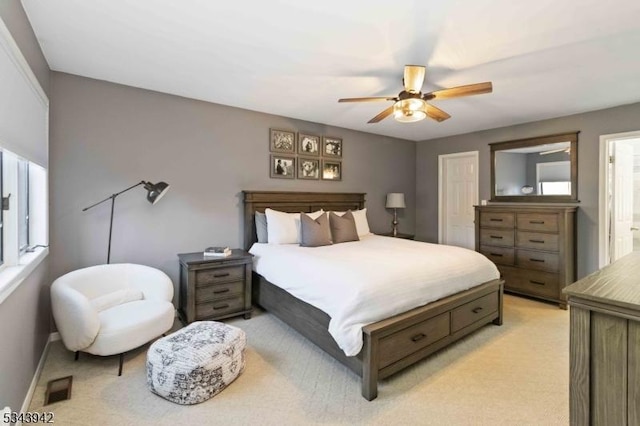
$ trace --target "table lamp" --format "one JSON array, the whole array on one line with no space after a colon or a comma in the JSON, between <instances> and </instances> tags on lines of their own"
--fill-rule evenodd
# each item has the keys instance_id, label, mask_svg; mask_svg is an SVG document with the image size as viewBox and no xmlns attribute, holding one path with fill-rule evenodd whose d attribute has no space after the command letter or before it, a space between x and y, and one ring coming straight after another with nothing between
<instances>
[{"instance_id":1,"label":"table lamp","mask_svg":"<svg viewBox=\"0 0 640 426\"><path fill-rule=\"evenodd\" d=\"M386 208L394 208L394 215L392 223L393 227L392 234L395 238L397 235L397 227L398 223L397 216L397 209L402 208L406 208L405 201L404 193L388 193L386 200Z\"/></svg>"}]
</instances>

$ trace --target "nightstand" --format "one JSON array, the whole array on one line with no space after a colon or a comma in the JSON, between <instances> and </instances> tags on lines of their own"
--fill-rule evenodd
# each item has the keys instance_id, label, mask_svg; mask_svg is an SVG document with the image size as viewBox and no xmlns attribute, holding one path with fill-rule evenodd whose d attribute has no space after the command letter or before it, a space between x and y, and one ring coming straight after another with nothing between
<instances>
[{"instance_id":1,"label":"nightstand","mask_svg":"<svg viewBox=\"0 0 640 426\"><path fill-rule=\"evenodd\" d=\"M396 238L399 238L412 240L416 237L415 236L414 234L411 234L397 233ZM393 237L392 233L390 232L387 233L377 234L383 236L388 236Z\"/></svg>"},{"instance_id":2,"label":"nightstand","mask_svg":"<svg viewBox=\"0 0 640 426\"><path fill-rule=\"evenodd\" d=\"M233 249L231 256L223 257L204 256L202 252L178 254L180 265L179 301L178 313L184 325L199 320L217 320L240 315L247 319L251 318L251 301L252 255L244 250Z\"/></svg>"}]
</instances>

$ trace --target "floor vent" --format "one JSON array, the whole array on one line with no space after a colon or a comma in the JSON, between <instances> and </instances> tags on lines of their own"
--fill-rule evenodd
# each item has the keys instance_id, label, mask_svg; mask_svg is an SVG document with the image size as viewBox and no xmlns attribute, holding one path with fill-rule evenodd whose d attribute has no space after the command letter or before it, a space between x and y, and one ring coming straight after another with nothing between
<instances>
[{"instance_id":1,"label":"floor vent","mask_svg":"<svg viewBox=\"0 0 640 426\"><path fill-rule=\"evenodd\" d=\"M47 383L47 387L46 392L44 405L46 405L57 402L67 400L71 398L72 376L68 376L61 378L52 380Z\"/></svg>"}]
</instances>

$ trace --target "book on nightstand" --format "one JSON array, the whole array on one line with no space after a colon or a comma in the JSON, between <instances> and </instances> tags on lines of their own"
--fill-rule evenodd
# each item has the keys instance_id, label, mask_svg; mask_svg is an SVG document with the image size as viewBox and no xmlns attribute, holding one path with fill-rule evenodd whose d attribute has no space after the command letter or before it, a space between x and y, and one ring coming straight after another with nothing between
<instances>
[{"instance_id":1,"label":"book on nightstand","mask_svg":"<svg viewBox=\"0 0 640 426\"><path fill-rule=\"evenodd\" d=\"M225 257L231 255L231 249L228 247L221 247L213 246L205 249L203 253L204 256L223 257Z\"/></svg>"}]
</instances>

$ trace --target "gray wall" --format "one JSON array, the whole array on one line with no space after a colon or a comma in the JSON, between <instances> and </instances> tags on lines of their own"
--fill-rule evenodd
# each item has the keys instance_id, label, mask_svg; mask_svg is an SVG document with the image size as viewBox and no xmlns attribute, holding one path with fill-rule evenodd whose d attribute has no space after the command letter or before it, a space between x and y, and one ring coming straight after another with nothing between
<instances>
[{"instance_id":1,"label":"gray wall","mask_svg":"<svg viewBox=\"0 0 640 426\"><path fill-rule=\"evenodd\" d=\"M178 276L177 253L199 251L210 245L242 246L242 213L241 190L266 190L366 192L369 221L373 231L390 231L392 214L384 208L386 192L405 192L408 205L400 218L400 231L413 233L415 226L415 142L379 136L163 94L61 73L52 73L51 170L50 174L52 271L53 278L74 269L105 262L106 256L110 207L107 203L83 213L83 208L141 180L157 181L163 180L171 184L170 190L160 202L153 206L146 202L144 189L137 188L116 199L111 262L132 262L155 266L168 273L176 283ZM271 127L342 137L344 145L343 178L341 182L269 179L269 131Z\"/></svg>"},{"instance_id":2,"label":"gray wall","mask_svg":"<svg viewBox=\"0 0 640 426\"><path fill-rule=\"evenodd\" d=\"M47 340L50 331L49 272L49 262L47 258L36 269L9 297L0 304L0 336L2 336L2 348L0 352L0 407L9 406L14 410L20 409L33 377ZM0 16L12 35L45 91L49 93L49 68L44 58L19 0L0 0Z\"/></svg>"},{"instance_id":3,"label":"gray wall","mask_svg":"<svg viewBox=\"0 0 640 426\"><path fill-rule=\"evenodd\" d=\"M553 134L565 133L579 130L578 155L578 194L579 200L577 249L578 277L582 277L598 269L598 231L599 139L601 135L632 131L640 129L640 103L597 111L468 134L420 142L417 145L416 175L417 179L416 206L416 230L418 238L425 241L437 241L438 231L438 155L475 150L479 150L480 174L480 199L490 199L490 158L489 143Z\"/></svg>"},{"instance_id":4,"label":"gray wall","mask_svg":"<svg viewBox=\"0 0 640 426\"><path fill-rule=\"evenodd\" d=\"M521 189L527 182L526 174L527 168L527 155L523 153L497 152L495 156L495 162L501 165L496 171L496 187L497 195L521 195Z\"/></svg>"}]
</instances>

